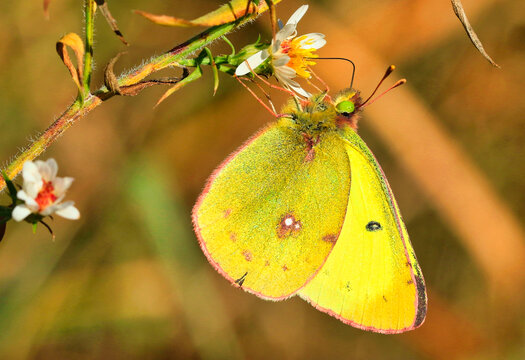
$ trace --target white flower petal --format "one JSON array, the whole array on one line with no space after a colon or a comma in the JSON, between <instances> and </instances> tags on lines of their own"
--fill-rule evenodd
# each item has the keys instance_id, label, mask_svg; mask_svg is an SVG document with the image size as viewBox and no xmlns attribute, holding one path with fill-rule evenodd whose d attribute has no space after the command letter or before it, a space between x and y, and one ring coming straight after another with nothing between
<instances>
[{"instance_id":1,"label":"white flower petal","mask_svg":"<svg viewBox=\"0 0 525 360\"><path fill-rule=\"evenodd\" d=\"M43 216L47 216L51 215L57 211L63 208L63 204L54 203L46 207L41 211L39 213Z\"/></svg>"},{"instance_id":2,"label":"white flower petal","mask_svg":"<svg viewBox=\"0 0 525 360\"><path fill-rule=\"evenodd\" d=\"M275 76L280 80L288 81L296 77L296 72L293 68L286 66L281 66L279 67L275 67Z\"/></svg>"},{"instance_id":3,"label":"white flower petal","mask_svg":"<svg viewBox=\"0 0 525 360\"><path fill-rule=\"evenodd\" d=\"M282 42L281 40L277 40L277 39L274 41L272 41L271 46L270 46L272 54L276 55L275 54L280 51L280 46ZM276 38L278 35L277 33Z\"/></svg>"},{"instance_id":4,"label":"white flower petal","mask_svg":"<svg viewBox=\"0 0 525 360\"><path fill-rule=\"evenodd\" d=\"M296 31L296 24L286 24L282 29L277 32L275 40L276 40L276 45L278 42L278 48L280 47L280 43L293 35Z\"/></svg>"},{"instance_id":5,"label":"white flower petal","mask_svg":"<svg viewBox=\"0 0 525 360\"><path fill-rule=\"evenodd\" d=\"M293 24L297 25L297 24L305 14L306 13L308 9L308 5L304 5L300 7L299 7L289 19L287 23L287 25L289 24Z\"/></svg>"},{"instance_id":6,"label":"white flower petal","mask_svg":"<svg viewBox=\"0 0 525 360\"><path fill-rule=\"evenodd\" d=\"M53 181L56 177L58 170L58 165L55 159L53 158L51 158L47 160L47 164L50 170L50 177L49 181Z\"/></svg>"},{"instance_id":7,"label":"white flower petal","mask_svg":"<svg viewBox=\"0 0 525 360\"><path fill-rule=\"evenodd\" d=\"M300 37L304 37L300 44L301 48L306 49L319 49L325 45L326 44L326 40L324 39L325 35L320 33L311 33L302 36Z\"/></svg>"},{"instance_id":8,"label":"white flower petal","mask_svg":"<svg viewBox=\"0 0 525 360\"><path fill-rule=\"evenodd\" d=\"M74 179L71 177L66 177L60 178L62 177L57 177L53 182L54 192L57 197L62 197L71 185L73 183Z\"/></svg>"},{"instance_id":9,"label":"white flower petal","mask_svg":"<svg viewBox=\"0 0 525 360\"><path fill-rule=\"evenodd\" d=\"M298 94L304 97L308 98L312 95L311 94L302 88L299 84L294 81L293 80L294 85L291 84L288 84L289 88ZM296 83L297 85L296 87L295 85Z\"/></svg>"},{"instance_id":10,"label":"white flower petal","mask_svg":"<svg viewBox=\"0 0 525 360\"><path fill-rule=\"evenodd\" d=\"M23 220L28 216L30 215L32 211L26 206L26 205L22 204L21 205L17 205L13 210L13 211L11 215L14 220L18 222Z\"/></svg>"},{"instance_id":11,"label":"white flower petal","mask_svg":"<svg viewBox=\"0 0 525 360\"><path fill-rule=\"evenodd\" d=\"M236 72L235 70L235 75L240 76L249 73L261 64L268 58L269 54L267 51L259 51L259 52L251 56L237 67Z\"/></svg>"},{"instance_id":12,"label":"white flower petal","mask_svg":"<svg viewBox=\"0 0 525 360\"><path fill-rule=\"evenodd\" d=\"M69 205L61 209L56 211L56 214L64 218L72 220L76 220L80 218L80 213L78 209L72 204Z\"/></svg>"},{"instance_id":13,"label":"white flower petal","mask_svg":"<svg viewBox=\"0 0 525 360\"><path fill-rule=\"evenodd\" d=\"M57 199L54 203L48 206L40 212L41 215L46 216L50 215L65 208L74 204L74 202L73 201L69 201L62 203L59 202L64 198L60 198L62 199Z\"/></svg>"},{"instance_id":14,"label":"white flower petal","mask_svg":"<svg viewBox=\"0 0 525 360\"><path fill-rule=\"evenodd\" d=\"M51 169L47 162L46 162L38 160L35 163L41 176L44 181L50 181L51 179Z\"/></svg>"},{"instance_id":15,"label":"white flower petal","mask_svg":"<svg viewBox=\"0 0 525 360\"><path fill-rule=\"evenodd\" d=\"M27 180L27 182L39 183L43 180L38 169L37 165L31 161L28 161L23 165L22 176L23 174L24 184Z\"/></svg>"},{"instance_id":16,"label":"white flower petal","mask_svg":"<svg viewBox=\"0 0 525 360\"><path fill-rule=\"evenodd\" d=\"M23 190L19 190L17 194L18 199L23 200L28 207L33 211L34 211L38 210L39 206L38 203Z\"/></svg>"},{"instance_id":17,"label":"white flower petal","mask_svg":"<svg viewBox=\"0 0 525 360\"><path fill-rule=\"evenodd\" d=\"M274 56L272 63L274 67L280 67L285 65L290 61L290 57L288 55L284 55L278 54L280 55Z\"/></svg>"},{"instance_id":18,"label":"white flower petal","mask_svg":"<svg viewBox=\"0 0 525 360\"><path fill-rule=\"evenodd\" d=\"M35 199L42 188L43 184L43 183L42 179L40 182L24 182L23 187L24 191L26 192L28 196Z\"/></svg>"}]
</instances>

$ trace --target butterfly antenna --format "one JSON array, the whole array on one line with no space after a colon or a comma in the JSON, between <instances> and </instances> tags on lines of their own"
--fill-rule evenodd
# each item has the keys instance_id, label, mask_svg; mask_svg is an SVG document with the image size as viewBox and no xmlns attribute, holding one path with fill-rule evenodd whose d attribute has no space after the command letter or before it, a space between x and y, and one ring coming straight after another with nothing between
<instances>
[{"instance_id":1,"label":"butterfly antenna","mask_svg":"<svg viewBox=\"0 0 525 360\"><path fill-rule=\"evenodd\" d=\"M406 79L403 79L399 80L393 85L385 91L379 95L374 99L367 103L360 106L361 108L366 106L370 105L376 101L384 95L395 88L400 86L406 83L407 81ZM367 100L368 102L368 99Z\"/></svg>"},{"instance_id":2,"label":"butterfly antenna","mask_svg":"<svg viewBox=\"0 0 525 360\"><path fill-rule=\"evenodd\" d=\"M307 58L305 59L318 60L341 60L349 62L352 66L353 67L352 72L350 87L352 90L355 74L356 68L355 63L351 60L346 58L336 57L313 57L311 58Z\"/></svg>"},{"instance_id":3,"label":"butterfly antenna","mask_svg":"<svg viewBox=\"0 0 525 360\"><path fill-rule=\"evenodd\" d=\"M377 91L385 79L395 70L395 66L394 65L390 65L387 69L384 75L374 90L369 97L365 100L361 106L365 105L373 96ZM402 84L397 85L398 86ZM383 95L382 93L381 97ZM390 90L393 88L389 89Z\"/></svg>"}]
</instances>

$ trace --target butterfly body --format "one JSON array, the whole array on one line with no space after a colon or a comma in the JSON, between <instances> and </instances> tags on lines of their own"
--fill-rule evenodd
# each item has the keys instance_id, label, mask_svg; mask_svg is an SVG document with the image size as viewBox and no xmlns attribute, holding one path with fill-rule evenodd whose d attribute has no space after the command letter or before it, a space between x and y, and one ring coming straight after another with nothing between
<instances>
[{"instance_id":1,"label":"butterfly body","mask_svg":"<svg viewBox=\"0 0 525 360\"><path fill-rule=\"evenodd\" d=\"M423 279L392 192L375 158L356 132L360 98L354 90L344 90L333 101L323 92L298 105L292 100L282 110L286 115L263 129L232 155L212 174L193 211L194 225L201 247L211 264L234 285L265 299L280 300L297 294L319 309L353 326L382 333L394 333L413 329L422 323L426 310L426 298Z\"/></svg>"}]
</instances>

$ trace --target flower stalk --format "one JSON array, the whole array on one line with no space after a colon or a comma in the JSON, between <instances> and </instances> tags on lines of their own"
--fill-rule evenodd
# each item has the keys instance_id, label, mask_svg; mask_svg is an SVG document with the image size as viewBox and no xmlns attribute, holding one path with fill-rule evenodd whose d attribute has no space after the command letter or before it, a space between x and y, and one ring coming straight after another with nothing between
<instances>
[{"instance_id":1,"label":"flower stalk","mask_svg":"<svg viewBox=\"0 0 525 360\"><path fill-rule=\"evenodd\" d=\"M85 0L85 43L84 62L84 66L82 84L82 92L80 96L82 100L88 97L90 93L90 89L91 77L93 66L93 53L94 31L94 25L96 6L95 0Z\"/></svg>"}]
</instances>

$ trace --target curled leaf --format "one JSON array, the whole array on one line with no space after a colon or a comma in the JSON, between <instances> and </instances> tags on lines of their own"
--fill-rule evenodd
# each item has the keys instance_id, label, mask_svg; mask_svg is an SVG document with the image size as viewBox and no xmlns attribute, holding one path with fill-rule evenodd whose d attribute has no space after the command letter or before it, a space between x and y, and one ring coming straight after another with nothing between
<instances>
[{"instance_id":1,"label":"curled leaf","mask_svg":"<svg viewBox=\"0 0 525 360\"><path fill-rule=\"evenodd\" d=\"M182 78L161 78L159 79L145 80L140 82L136 84L125 86L121 86L120 89L121 95L126 96L133 96L137 95L144 89L151 86L156 85L176 84L180 82Z\"/></svg>"},{"instance_id":2,"label":"curled leaf","mask_svg":"<svg viewBox=\"0 0 525 360\"><path fill-rule=\"evenodd\" d=\"M451 0L452 6L455 13L458 18L462 24L469 38L476 48L482 55L485 59L489 61L494 67L501 68L488 54L485 50L482 44L474 30L470 24L465 12L462 4L460 0Z\"/></svg>"},{"instance_id":3,"label":"curled leaf","mask_svg":"<svg viewBox=\"0 0 525 360\"><path fill-rule=\"evenodd\" d=\"M171 26L189 27L194 26L205 26L207 27L214 26L236 21L238 18L253 14L257 14L268 9L266 2L255 1L251 0L233 0L218 9L193 20L187 20L165 15L157 15L139 10L133 10L138 14L143 16L153 22L160 25ZM280 2L282 0L272 0L273 4ZM253 3L253 7L249 5Z\"/></svg>"},{"instance_id":4,"label":"curled leaf","mask_svg":"<svg viewBox=\"0 0 525 360\"><path fill-rule=\"evenodd\" d=\"M105 68L104 73L104 81L105 85L108 89L110 91L115 94L122 95L122 93L116 76L113 69L115 64L118 60L125 52L120 52L109 61Z\"/></svg>"},{"instance_id":5,"label":"curled leaf","mask_svg":"<svg viewBox=\"0 0 525 360\"><path fill-rule=\"evenodd\" d=\"M202 71L199 65L193 72L185 77L181 80L174 86L172 87L164 93L155 105L155 107L157 106L174 92L178 90L193 81L196 80L202 76Z\"/></svg>"},{"instance_id":6,"label":"curled leaf","mask_svg":"<svg viewBox=\"0 0 525 360\"><path fill-rule=\"evenodd\" d=\"M117 23L115 19L112 15L105 0L95 0L95 1L107 22L110 27L112 30L116 35L125 45L129 45L125 39L122 33L119 29Z\"/></svg>"},{"instance_id":7,"label":"curled leaf","mask_svg":"<svg viewBox=\"0 0 525 360\"><path fill-rule=\"evenodd\" d=\"M68 69L72 77L80 92L82 92L83 72L83 66L84 46L83 42L79 36L75 33L69 33L62 37L56 44L56 50L61 59ZM74 52L76 56L77 62L77 67L76 69L70 58L66 47L70 47Z\"/></svg>"}]
</instances>

